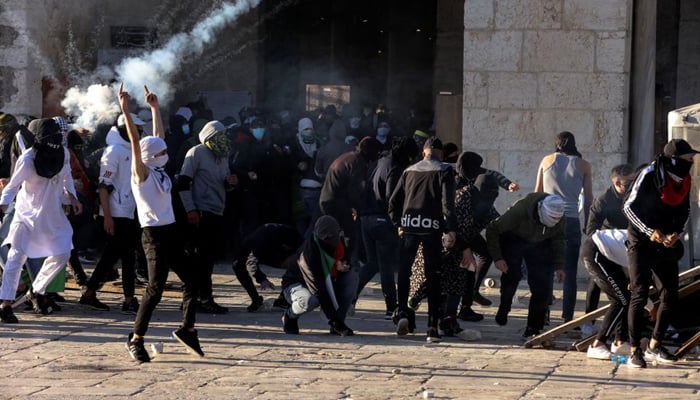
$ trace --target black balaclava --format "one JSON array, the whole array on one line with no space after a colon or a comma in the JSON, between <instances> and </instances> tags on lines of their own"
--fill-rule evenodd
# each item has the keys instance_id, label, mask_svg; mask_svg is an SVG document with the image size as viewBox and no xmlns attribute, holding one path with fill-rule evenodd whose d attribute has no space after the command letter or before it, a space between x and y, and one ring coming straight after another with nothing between
<instances>
[{"instance_id":1,"label":"black balaclava","mask_svg":"<svg viewBox=\"0 0 700 400\"><path fill-rule=\"evenodd\" d=\"M58 124L54 119L40 119L37 125L36 141L33 146L34 154L34 163L35 169L38 175L45 178L52 178L59 173L64 164L64 149L62 145L63 138Z\"/></svg>"}]
</instances>

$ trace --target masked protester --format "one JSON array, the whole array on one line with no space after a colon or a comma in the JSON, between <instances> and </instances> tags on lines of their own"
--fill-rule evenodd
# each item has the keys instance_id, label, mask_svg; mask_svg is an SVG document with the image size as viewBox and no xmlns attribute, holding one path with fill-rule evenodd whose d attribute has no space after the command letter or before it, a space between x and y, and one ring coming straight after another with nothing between
<instances>
[{"instance_id":1,"label":"masked protester","mask_svg":"<svg viewBox=\"0 0 700 400\"><path fill-rule=\"evenodd\" d=\"M303 118L298 121L298 129L295 140L291 147L291 158L296 172L294 180L297 184L298 194L298 205L294 207L295 213L294 217L298 231L306 237L308 237L316 221L320 216L319 198L323 183L314 171L314 167L319 144L315 135L313 121L309 118Z\"/></svg>"},{"instance_id":2,"label":"masked protester","mask_svg":"<svg viewBox=\"0 0 700 400\"><path fill-rule=\"evenodd\" d=\"M16 323L17 319L12 312L11 304L14 299L22 267L28 258L39 258L46 257L28 295L32 302L36 313L43 314L52 313L51 302L45 294L47 286L69 259L71 247L72 230L63 207L67 200L76 214L81 214L82 208L77 198L70 171L68 150L62 146L63 138L58 124L53 119L43 119L38 122L36 141L31 150L24 152L18 161L12 177L4 189L0 198L0 207L4 213L9 205L16 197L15 213L8 236L3 244L11 246L3 273L0 297L2 304L0 311L0 319L7 323Z\"/></svg>"},{"instance_id":3,"label":"masked protester","mask_svg":"<svg viewBox=\"0 0 700 400\"><path fill-rule=\"evenodd\" d=\"M154 135L141 138L129 112L130 95L120 87L118 95L131 148L131 185L137 207L137 215L142 228L142 242L148 266L148 284L137 312L133 330L127 337L126 346L131 358L141 363L150 361L150 357L145 348L144 340L152 315L162 296L170 268L174 271L183 282L183 319L181 327L172 332L173 337L186 347L190 352L200 357L204 355L200 345L195 325L197 288L196 279L191 272L191 266L184 263L182 251L177 244L174 214L171 195L172 183L164 168L168 160L167 147L164 139L165 135L160 115L158 98L145 87L145 102L151 107Z\"/></svg>"},{"instance_id":4,"label":"masked protester","mask_svg":"<svg viewBox=\"0 0 700 400\"><path fill-rule=\"evenodd\" d=\"M508 314L511 309L512 301L522 276L521 267L524 260L527 267L528 283L531 294L526 327L521 339L527 340L540 333L544 326L548 302L552 289L552 277L554 273L560 283L564 277L565 231L564 202L559 196L542 193L531 193L516 202L502 215L489 223L486 229L486 236L488 251L494 261L495 268L502 272L500 303L495 319L499 325L506 325Z\"/></svg>"},{"instance_id":5,"label":"masked protester","mask_svg":"<svg viewBox=\"0 0 700 400\"><path fill-rule=\"evenodd\" d=\"M188 222L193 226L192 238L197 256L197 265L195 269L198 275L200 302L197 310L206 313L218 314L227 313L228 309L216 303L213 298L212 275L220 237L226 200L226 192L232 190L237 183L237 177L230 173L228 158L231 151L231 145L224 125L218 121L209 121L198 134L201 144L191 148L187 153L178 180L178 192L187 215Z\"/></svg>"},{"instance_id":6,"label":"masked protester","mask_svg":"<svg viewBox=\"0 0 700 400\"><path fill-rule=\"evenodd\" d=\"M303 244L296 256L289 258L285 265L286 271L282 279L282 285L284 297L290 305L283 314L283 329L286 334L299 334L298 320L300 316L309 312L320 306L328 320L330 335L351 336L355 333L344 322L357 288L358 278L356 271L351 269L347 261L339 223L332 216L322 216L317 220L312 234Z\"/></svg>"},{"instance_id":7,"label":"masked protester","mask_svg":"<svg viewBox=\"0 0 700 400\"><path fill-rule=\"evenodd\" d=\"M628 366L636 368L646 368L646 360L654 360L660 363L670 363L678 359L661 344L670 322L671 315L678 303L678 262L683 254L683 247L679 239L683 233L690 214L690 196L691 180L690 171L693 165L694 157L699 152L691 147L684 139L672 139L664 148L663 153L658 155L655 160L639 173L623 206L623 210L629 221L628 232L628 249L631 298L629 309L629 332L632 355L628 360ZM647 350L641 349L641 338L644 327L644 307L647 301L649 286L653 283L651 277L659 294L660 304L654 329Z\"/></svg>"}]
</instances>

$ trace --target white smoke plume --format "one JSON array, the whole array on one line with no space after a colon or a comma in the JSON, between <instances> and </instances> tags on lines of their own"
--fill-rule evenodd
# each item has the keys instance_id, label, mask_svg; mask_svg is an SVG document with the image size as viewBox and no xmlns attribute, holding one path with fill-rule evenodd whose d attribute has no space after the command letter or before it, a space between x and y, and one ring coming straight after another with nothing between
<instances>
[{"instance_id":1,"label":"white smoke plume","mask_svg":"<svg viewBox=\"0 0 700 400\"><path fill-rule=\"evenodd\" d=\"M174 94L174 86L171 80L181 67L181 60L186 57L196 57L202 54L207 46L211 45L219 31L259 4L263 0L239 0L235 3L227 2L211 12L201 21L197 23L189 33L180 33L173 36L160 48L145 53L140 56L126 58L111 72L107 67L98 67L98 75L102 78L114 78L117 82L124 82L124 87L141 106L146 106L143 94L144 85L148 86L150 91L157 94L162 107L170 102ZM76 124L92 130L99 124L114 122L119 112L116 94L118 83L110 86L95 84L86 88L74 87L68 90L62 104L68 115L77 116Z\"/></svg>"}]
</instances>

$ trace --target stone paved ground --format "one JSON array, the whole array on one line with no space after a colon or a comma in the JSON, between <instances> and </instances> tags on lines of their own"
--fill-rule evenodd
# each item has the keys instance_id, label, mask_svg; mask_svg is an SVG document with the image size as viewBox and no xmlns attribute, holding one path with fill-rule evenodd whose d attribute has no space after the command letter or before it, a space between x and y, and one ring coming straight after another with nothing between
<instances>
[{"instance_id":1,"label":"stone paved ground","mask_svg":"<svg viewBox=\"0 0 700 400\"><path fill-rule=\"evenodd\" d=\"M318 311L300 319L302 335L290 336L282 334L279 310L246 313L247 299L228 266L220 265L216 268L215 283L219 301L232 309L228 315L219 316L198 314L198 327L206 358L198 358L186 353L183 347L168 338L180 320L178 292L169 292L156 312L147 339L147 346L156 341L164 341L164 351L147 364L138 365L130 359L123 344L134 317L118 312L119 292L101 293L101 298L115 310L102 313L77 306L78 290L66 290L67 303L61 312L45 318L19 311L20 325L0 325L0 399L81 399L94 398L205 399L400 399L423 398L426 390L439 399L493 399L542 398L619 399L700 398L700 359L695 355L675 365L633 370L605 361L587 360L584 353L561 350L523 349L519 337L523 327L527 292L524 287L519 291L520 299L506 327L498 327L493 320L495 307L475 307L487 317L481 323L462 323L463 327L480 329L484 338L477 342L464 342L449 337L442 344L426 345L424 336L425 316L419 313L418 334L400 338L395 336L391 322L383 319L383 305L377 283L371 282L354 315L347 322L359 335L345 338L331 337ZM484 293L494 301L497 297L497 289L487 289ZM273 282L279 284L279 271L272 270ZM557 342L564 347L575 339L569 338Z\"/></svg>"}]
</instances>

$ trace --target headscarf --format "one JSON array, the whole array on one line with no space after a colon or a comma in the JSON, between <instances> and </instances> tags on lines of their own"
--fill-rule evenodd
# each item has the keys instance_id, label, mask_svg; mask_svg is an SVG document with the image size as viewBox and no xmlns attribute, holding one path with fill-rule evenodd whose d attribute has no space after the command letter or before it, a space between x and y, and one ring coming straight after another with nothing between
<instances>
[{"instance_id":1,"label":"headscarf","mask_svg":"<svg viewBox=\"0 0 700 400\"><path fill-rule=\"evenodd\" d=\"M160 156L156 157L156 154L160 153L164 150L167 150L167 146L163 139L155 136L146 136L140 140L141 156L143 163L151 169L158 169L163 167L165 163L157 159L163 157L167 157L167 153L165 156Z\"/></svg>"},{"instance_id":2,"label":"headscarf","mask_svg":"<svg viewBox=\"0 0 700 400\"><path fill-rule=\"evenodd\" d=\"M42 177L50 179L60 172L63 167L65 158L64 149L62 145L63 137L61 133L59 124L53 119L40 119L36 126L36 141L33 146L34 152L34 164L37 174Z\"/></svg>"},{"instance_id":3,"label":"headscarf","mask_svg":"<svg viewBox=\"0 0 700 400\"><path fill-rule=\"evenodd\" d=\"M564 202L562 198L557 195L549 195L542 200L538 202L538 215L541 223L547 227L552 228L560 221L564 214Z\"/></svg>"},{"instance_id":4,"label":"headscarf","mask_svg":"<svg viewBox=\"0 0 700 400\"><path fill-rule=\"evenodd\" d=\"M314 157L317 150L317 142L315 136L313 132L313 123L311 119L307 118L303 118L298 121L298 142L305 153L310 157ZM311 130L309 131L309 127Z\"/></svg>"},{"instance_id":5,"label":"headscarf","mask_svg":"<svg viewBox=\"0 0 700 400\"><path fill-rule=\"evenodd\" d=\"M572 132L564 131L557 134L557 138L555 146L555 151L563 153L567 155L572 155L582 157L576 147L575 138Z\"/></svg>"},{"instance_id":6,"label":"headscarf","mask_svg":"<svg viewBox=\"0 0 700 400\"><path fill-rule=\"evenodd\" d=\"M212 151L217 159L223 159L228 157L231 151L231 144L229 139L225 132L226 128L220 121L211 121L204 125L198 135L200 142L207 148Z\"/></svg>"}]
</instances>

